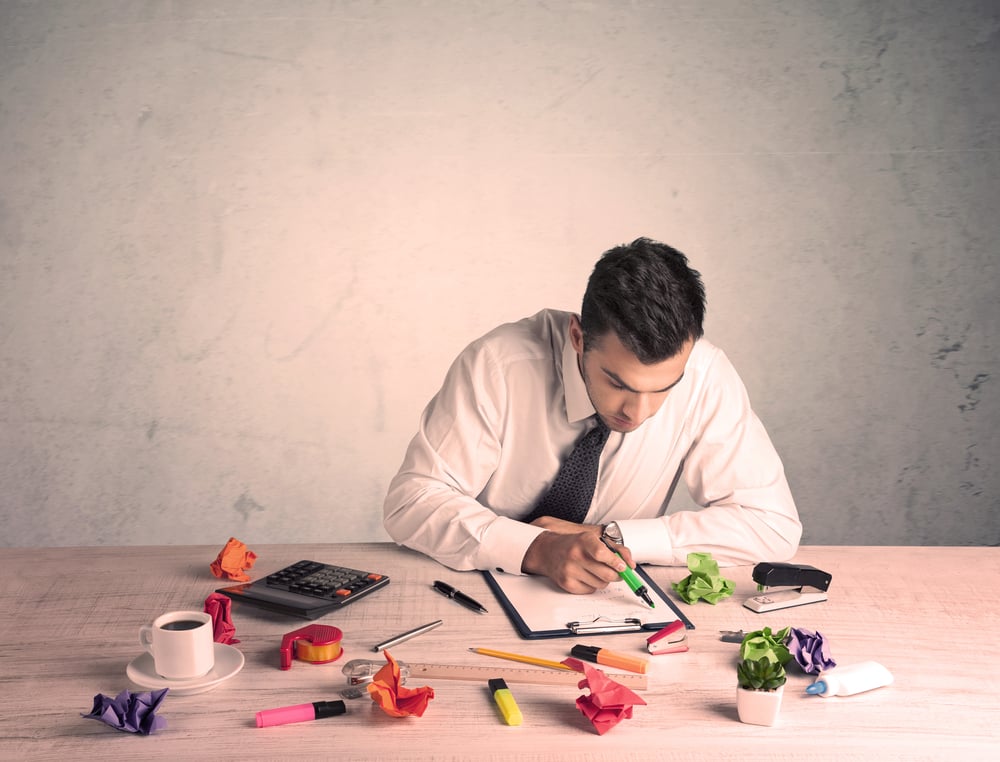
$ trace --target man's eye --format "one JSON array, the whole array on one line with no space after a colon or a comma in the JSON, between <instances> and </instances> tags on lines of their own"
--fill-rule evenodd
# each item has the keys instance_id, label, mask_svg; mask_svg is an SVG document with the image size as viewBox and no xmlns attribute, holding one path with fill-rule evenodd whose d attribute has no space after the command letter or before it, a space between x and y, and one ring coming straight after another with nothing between
<instances>
[{"instance_id":1,"label":"man's eye","mask_svg":"<svg viewBox=\"0 0 1000 762\"><path fill-rule=\"evenodd\" d=\"M617 383L613 382L610 382L611 387L616 390L623 390L626 388L622 385Z\"/></svg>"}]
</instances>

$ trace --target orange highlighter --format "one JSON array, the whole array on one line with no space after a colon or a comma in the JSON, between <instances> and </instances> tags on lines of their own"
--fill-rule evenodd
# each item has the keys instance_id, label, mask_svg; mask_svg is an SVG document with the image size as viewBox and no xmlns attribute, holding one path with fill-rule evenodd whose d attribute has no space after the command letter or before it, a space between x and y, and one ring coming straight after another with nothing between
<instances>
[{"instance_id":1,"label":"orange highlighter","mask_svg":"<svg viewBox=\"0 0 1000 762\"><path fill-rule=\"evenodd\" d=\"M571 648L571 656L580 659L611 667L614 667L645 675L648 665L648 659L624 654L593 646L576 645Z\"/></svg>"}]
</instances>

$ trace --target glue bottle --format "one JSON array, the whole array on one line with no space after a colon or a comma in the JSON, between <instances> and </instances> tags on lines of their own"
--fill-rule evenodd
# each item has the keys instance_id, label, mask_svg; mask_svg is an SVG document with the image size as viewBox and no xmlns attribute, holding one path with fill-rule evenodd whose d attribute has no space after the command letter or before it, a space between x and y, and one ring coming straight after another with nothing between
<instances>
[{"instance_id":1,"label":"glue bottle","mask_svg":"<svg viewBox=\"0 0 1000 762\"><path fill-rule=\"evenodd\" d=\"M889 685L893 682L893 676L885 666L874 661L867 661L859 663L835 668L831 670L822 672L819 678L805 689L808 694L826 697L835 696L847 696Z\"/></svg>"}]
</instances>

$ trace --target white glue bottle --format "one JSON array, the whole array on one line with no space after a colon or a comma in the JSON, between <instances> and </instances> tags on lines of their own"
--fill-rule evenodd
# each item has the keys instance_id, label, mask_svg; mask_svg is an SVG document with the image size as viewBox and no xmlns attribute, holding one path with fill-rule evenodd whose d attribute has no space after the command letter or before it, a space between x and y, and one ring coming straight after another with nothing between
<instances>
[{"instance_id":1,"label":"white glue bottle","mask_svg":"<svg viewBox=\"0 0 1000 762\"><path fill-rule=\"evenodd\" d=\"M835 668L821 673L820 677L812 684L805 689L808 694L826 697L835 696L847 696L889 685L893 682L893 676L886 667L879 663L872 661L868 661Z\"/></svg>"}]
</instances>

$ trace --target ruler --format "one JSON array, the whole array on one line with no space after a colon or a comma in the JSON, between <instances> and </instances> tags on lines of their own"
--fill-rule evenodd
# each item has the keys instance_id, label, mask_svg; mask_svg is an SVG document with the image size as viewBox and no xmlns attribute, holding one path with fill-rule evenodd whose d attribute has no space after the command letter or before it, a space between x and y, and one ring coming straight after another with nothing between
<instances>
[{"instance_id":1,"label":"ruler","mask_svg":"<svg viewBox=\"0 0 1000 762\"><path fill-rule=\"evenodd\" d=\"M407 662L409 669L408 681L411 685L423 678L456 680L485 682L490 679L499 677L510 683L546 685L570 685L575 686L586 677L583 672L542 669L514 668L503 666L475 666L416 663ZM625 674L616 673L607 675L610 679L631 689L642 690L647 689L647 676L643 674Z\"/></svg>"}]
</instances>

